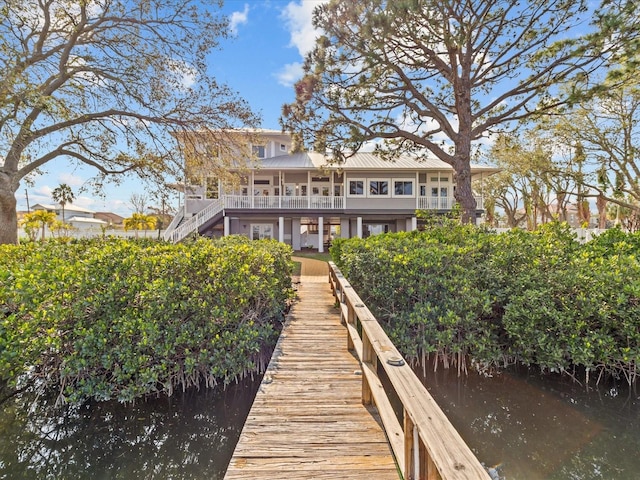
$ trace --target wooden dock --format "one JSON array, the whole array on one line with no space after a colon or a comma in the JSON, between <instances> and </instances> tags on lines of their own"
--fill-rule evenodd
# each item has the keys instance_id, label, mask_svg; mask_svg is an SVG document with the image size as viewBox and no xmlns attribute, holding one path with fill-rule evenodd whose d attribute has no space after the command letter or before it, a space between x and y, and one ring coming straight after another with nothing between
<instances>
[{"instance_id":1,"label":"wooden dock","mask_svg":"<svg viewBox=\"0 0 640 480\"><path fill-rule=\"evenodd\" d=\"M334 307L335 300L325 277L322 282L303 282L298 290L299 299L293 306L242 432L224 480L245 479L328 479L399 480L399 474L383 429L374 407L364 407L362 400L362 374L359 362L347 349L347 331L340 321L340 310Z\"/></svg>"}]
</instances>

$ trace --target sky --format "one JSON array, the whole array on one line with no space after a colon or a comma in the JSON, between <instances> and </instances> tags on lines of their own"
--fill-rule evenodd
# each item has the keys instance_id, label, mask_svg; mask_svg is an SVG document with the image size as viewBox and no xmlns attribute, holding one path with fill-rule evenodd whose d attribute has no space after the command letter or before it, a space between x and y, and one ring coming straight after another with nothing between
<instances>
[{"instance_id":1,"label":"sky","mask_svg":"<svg viewBox=\"0 0 640 480\"><path fill-rule=\"evenodd\" d=\"M250 107L262 116L262 128L280 129L279 120L282 105L294 101L293 83L301 76L304 55L313 47L316 34L311 24L312 9L323 0L225 0L222 12L229 18L232 37L222 40L220 48L209 56L209 70L218 82L227 84L249 103ZM62 183L68 184L76 196L73 205L96 211L113 212L128 218L134 210L130 200L132 194L146 195L150 200L153 192L142 191L140 180L125 178L120 185L106 185L103 197L95 196L92 191L81 192L82 185L97 172L87 167L77 167L62 158L43 166L43 174L33 179L33 185L22 184L16 195L19 211L27 211L27 195L30 208L37 203L48 204L54 203L50 192Z\"/></svg>"}]
</instances>

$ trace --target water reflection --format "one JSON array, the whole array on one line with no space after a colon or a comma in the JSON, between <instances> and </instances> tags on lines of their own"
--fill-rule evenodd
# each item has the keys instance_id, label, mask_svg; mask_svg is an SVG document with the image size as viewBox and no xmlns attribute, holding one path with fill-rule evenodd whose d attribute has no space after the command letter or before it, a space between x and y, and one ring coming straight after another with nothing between
<instances>
[{"instance_id":1,"label":"water reflection","mask_svg":"<svg viewBox=\"0 0 640 480\"><path fill-rule=\"evenodd\" d=\"M17 399L4 407L0 414L0 478L5 479L203 479L222 479L259 384L258 378L231 385L226 391L192 390L167 398L151 399L129 407L115 402L93 403L52 413L50 408L34 410L26 398Z\"/></svg>"},{"instance_id":2,"label":"water reflection","mask_svg":"<svg viewBox=\"0 0 640 480\"><path fill-rule=\"evenodd\" d=\"M425 383L431 393L480 460L491 468L496 479L636 479L640 470L640 396L622 385L613 384L590 391L559 376L543 376L524 370L515 370L490 378L472 374L466 377L457 377L456 372L440 370L436 373L427 371Z\"/></svg>"}]
</instances>

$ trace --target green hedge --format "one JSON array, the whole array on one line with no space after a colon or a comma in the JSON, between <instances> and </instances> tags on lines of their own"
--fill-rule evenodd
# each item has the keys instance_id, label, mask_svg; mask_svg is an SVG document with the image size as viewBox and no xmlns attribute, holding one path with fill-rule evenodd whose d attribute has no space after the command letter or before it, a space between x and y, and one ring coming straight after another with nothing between
<instances>
[{"instance_id":1,"label":"green hedge","mask_svg":"<svg viewBox=\"0 0 640 480\"><path fill-rule=\"evenodd\" d=\"M333 258L366 303L386 327L391 338L408 358L424 360L429 355L465 368L467 359L484 368L519 362L538 365L545 370L572 373L575 367L583 367L587 376L609 372L635 382L640 355L640 234L628 234L612 229L584 245L579 244L566 224L546 224L533 233L519 230L498 234L471 226L444 226L431 228L427 231L381 235L362 240L337 241L332 248Z\"/></svg>"},{"instance_id":2,"label":"green hedge","mask_svg":"<svg viewBox=\"0 0 640 480\"><path fill-rule=\"evenodd\" d=\"M284 311L291 294L291 249L275 241L251 242L241 237L228 237L218 241L201 240L190 244L173 245L159 242L110 239L104 240L82 240L68 243L52 242L0 247L0 380L7 391L35 382L39 388L60 390L61 400L76 402L85 398L130 400L152 393L172 394L173 389L228 382L258 368L277 338Z\"/></svg>"}]
</instances>

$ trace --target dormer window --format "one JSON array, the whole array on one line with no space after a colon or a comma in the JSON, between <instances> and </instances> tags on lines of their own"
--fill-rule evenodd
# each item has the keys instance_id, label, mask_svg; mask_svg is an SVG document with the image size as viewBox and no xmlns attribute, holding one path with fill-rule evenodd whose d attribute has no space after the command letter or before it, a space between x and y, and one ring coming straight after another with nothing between
<instances>
[{"instance_id":1,"label":"dormer window","mask_svg":"<svg viewBox=\"0 0 640 480\"><path fill-rule=\"evenodd\" d=\"M252 154L256 157L261 159L265 158L265 146L263 145L253 145L252 148Z\"/></svg>"}]
</instances>

